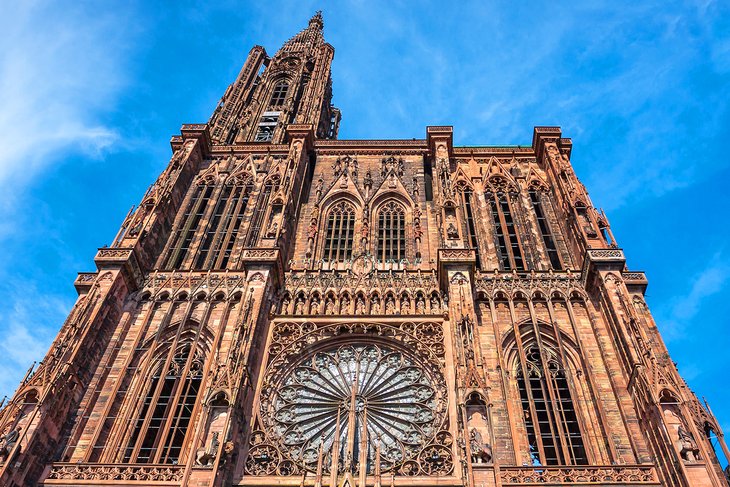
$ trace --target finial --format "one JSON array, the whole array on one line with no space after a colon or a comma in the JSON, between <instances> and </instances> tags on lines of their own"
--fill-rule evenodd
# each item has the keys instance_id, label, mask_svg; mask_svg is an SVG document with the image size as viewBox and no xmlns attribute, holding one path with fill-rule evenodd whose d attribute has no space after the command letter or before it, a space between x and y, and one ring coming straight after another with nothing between
<instances>
[{"instance_id":1,"label":"finial","mask_svg":"<svg viewBox=\"0 0 730 487\"><path fill-rule=\"evenodd\" d=\"M318 10L315 14L310 20L309 23L309 27L315 26L321 30L322 28L323 30L323 22L322 11Z\"/></svg>"}]
</instances>

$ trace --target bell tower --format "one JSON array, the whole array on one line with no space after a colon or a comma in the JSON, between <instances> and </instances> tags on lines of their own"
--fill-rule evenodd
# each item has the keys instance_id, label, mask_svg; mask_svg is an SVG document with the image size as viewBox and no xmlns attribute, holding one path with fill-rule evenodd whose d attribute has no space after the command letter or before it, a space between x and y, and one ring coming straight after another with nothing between
<instances>
[{"instance_id":1,"label":"bell tower","mask_svg":"<svg viewBox=\"0 0 730 487\"><path fill-rule=\"evenodd\" d=\"M288 124L309 124L316 128L316 138L336 140L341 112L331 104L332 94L331 65L335 49L324 41L322 14L318 11L310 20L307 27L285 43L273 57L269 57L263 47L255 46L251 51L237 79L226 91L209 122L213 142L228 145L247 142L280 144L288 140L283 128Z\"/></svg>"}]
</instances>

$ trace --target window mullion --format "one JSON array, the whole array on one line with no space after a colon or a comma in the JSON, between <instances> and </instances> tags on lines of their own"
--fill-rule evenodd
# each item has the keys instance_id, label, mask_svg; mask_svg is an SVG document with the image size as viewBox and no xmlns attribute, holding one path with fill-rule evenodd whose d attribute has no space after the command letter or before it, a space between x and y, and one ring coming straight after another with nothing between
<instances>
[{"instance_id":1,"label":"window mullion","mask_svg":"<svg viewBox=\"0 0 730 487\"><path fill-rule=\"evenodd\" d=\"M148 428L158 402L161 392L164 387L166 372L169 367L172 358L174 354L174 348L171 347L164 362L160 372L160 379L157 383L157 387L155 391L142 426L140 429L140 433L137 438L134 448L130 457L130 462L136 462L142 444L143 444L146 437Z\"/></svg>"},{"instance_id":2,"label":"window mullion","mask_svg":"<svg viewBox=\"0 0 730 487\"><path fill-rule=\"evenodd\" d=\"M337 233L336 258L336 260L338 263L342 261L342 254L344 253L342 237L343 233L343 227L345 223L345 212L340 212L337 216L338 220Z\"/></svg>"},{"instance_id":3,"label":"window mullion","mask_svg":"<svg viewBox=\"0 0 730 487\"><path fill-rule=\"evenodd\" d=\"M214 254L211 260L211 265L213 269L221 269L222 265L235 225L238 213L242 204L245 187L237 186L233 194L234 196L229 204L226 215L225 221L221 229Z\"/></svg>"}]
</instances>

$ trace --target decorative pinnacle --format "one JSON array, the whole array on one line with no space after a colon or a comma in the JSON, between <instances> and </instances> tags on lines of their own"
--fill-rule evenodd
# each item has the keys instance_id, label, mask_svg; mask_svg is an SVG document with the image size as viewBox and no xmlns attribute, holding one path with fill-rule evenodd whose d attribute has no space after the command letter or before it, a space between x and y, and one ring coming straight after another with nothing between
<instances>
[{"instance_id":1,"label":"decorative pinnacle","mask_svg":"<svg viewBox=\"0 0 730 487\"><path fill-rule=\"evenodd\" d=\"M309 26L310 28L314 26L321 30L323 29L323 22L322 11L318 10L315 14L310 20L309 22Z\"/></svg>"}]
</instances>

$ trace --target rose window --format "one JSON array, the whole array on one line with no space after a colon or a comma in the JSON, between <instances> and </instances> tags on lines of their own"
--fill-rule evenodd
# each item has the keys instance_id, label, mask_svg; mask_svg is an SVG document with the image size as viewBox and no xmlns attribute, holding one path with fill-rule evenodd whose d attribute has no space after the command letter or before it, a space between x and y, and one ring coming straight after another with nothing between
<instances>
[{"instance_id":1,"label":"rose window","mask_svg":"<svg viewBox=\"0 0 730 487\"><path fill-rule=\"evenodd\" d=\"M364 344L341 346L316 353L297 364L282 380L271 402L270 418L274 436L278 441L281 450L292 460L310 470L315 470L321 457L324 470L328 470L335 458L341 470L358 469L364 462L368 472L373 473L376 459L380 459L381 470L388 470L416 457L436 434L444 417L445 399L437 389L432 370L419 365L415 359L402 352L379 345Z\"/></svg>"}]
</instances>

